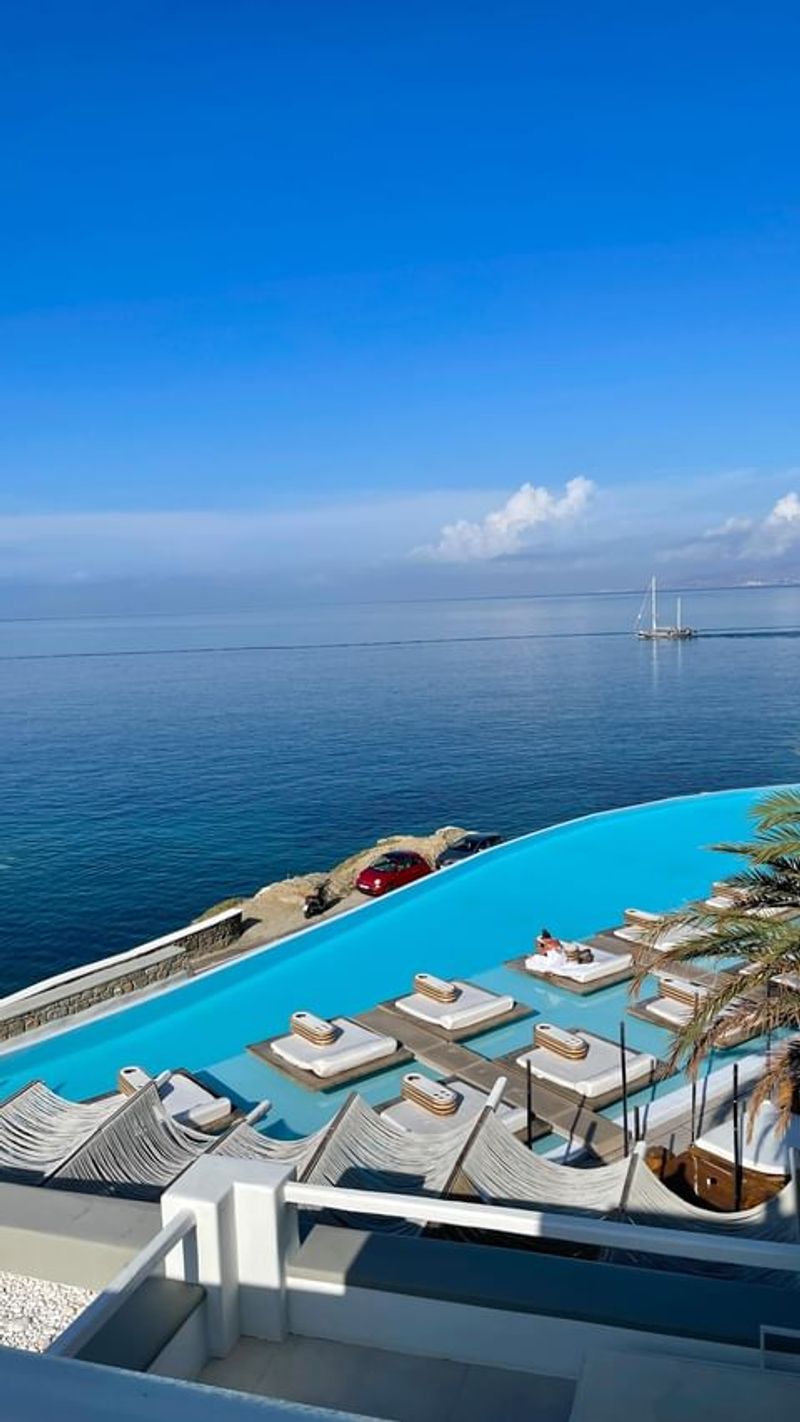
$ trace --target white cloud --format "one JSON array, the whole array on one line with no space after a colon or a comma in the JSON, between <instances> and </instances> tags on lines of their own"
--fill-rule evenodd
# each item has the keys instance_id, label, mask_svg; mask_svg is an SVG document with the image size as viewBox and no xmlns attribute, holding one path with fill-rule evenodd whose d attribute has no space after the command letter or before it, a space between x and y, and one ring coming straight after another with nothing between
<instances>
[{"instance_id":1,"label":"white cloud","mask_svg":"<svg viewBox=\"0 0 800 1422\"><path fill-rule=\"evenodd\" d=\"M757 517L731 516L721 524L706 531L703 537L720 551L739 559L773 559L781 557L800 545L800 497L796 491L790 491L780 497L765 516Z\"/></svg>"},{"instance_id":2,"label":"white cloud","mask_svg":"<svg viewBox=\"0 0 800 1422\"><path fill-rule=\"evenodd\" d=\"M797 492L791 491L778 500L774 506L766 521L766 526L778 528L782 530L788 525L800 530L800 497Z\"/></svg>"},{"instance_id":3,"label":"white cloud","mask_svg":"<svg viewBox=\"0 0 800 1422\"><path fill-rule=\"evenodd\" d=\"M707 530L703 536L707 539L727 538L731 535L748 532L754 525L754 519L742 516L730 516L719 525Z\"/></svg>"},{"instance_id":4,"label":"white cloud","mask_svg":"<svg viewBox=\"0 0 800 1422\"><path fill-rule=\"evenodd\" d=\"M592 481L580 476L569 480L560 498L546 488L526 482L499 507L477 522L463 519L444 525L438 541L415 550L415 555L436 561L462 563L494 559L519 552L534 529L547 525L566 523L578 517L587 506L595 487Z\"/></svg>"}]
</instances>

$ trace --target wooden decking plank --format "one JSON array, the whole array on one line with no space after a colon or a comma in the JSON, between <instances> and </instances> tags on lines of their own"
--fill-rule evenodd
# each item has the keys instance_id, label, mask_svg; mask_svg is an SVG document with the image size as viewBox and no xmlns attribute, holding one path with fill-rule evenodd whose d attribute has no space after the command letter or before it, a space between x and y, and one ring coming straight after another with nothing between
<instances>
[{"instance_id":1,"label":"wooden decking plank","mask_svg":"<svg viewBox=\"0 0 800 1422\"><path fill-rule=\"evenodd\" d=\"M594 1113L589 1107L570 1100L556 1090L537 1081L534 1087L535 1112L538 1119L547 1121L555 1132L566 1139L582 1142L604 1161L614 1160L623 1154L623 1131L616 1123ZM505 1061L492 1061L456 1044L436 1044L418 1058L426 1065L435 1070L456 1076L481 1090L489 1091L500 1076L506 1076L505 1098L511 1105L524 1106L527 1100L527 1082L523 1070Z\"/></svg>"},{"instance_id":2,"label":"wooden decking plank","mask_svg":"<svg viewBox=\"0 0 800 1422\"><path fill-rule=\"evenodd\" d=\"M424 1026L382 1004L357 1015L354 1020L365 1027L382 1035L390 1036L401 1042L402 1046L416 1056L429 1044L442 1044L441 1039L437 1037Z\"/></svg>"}]
</instances>

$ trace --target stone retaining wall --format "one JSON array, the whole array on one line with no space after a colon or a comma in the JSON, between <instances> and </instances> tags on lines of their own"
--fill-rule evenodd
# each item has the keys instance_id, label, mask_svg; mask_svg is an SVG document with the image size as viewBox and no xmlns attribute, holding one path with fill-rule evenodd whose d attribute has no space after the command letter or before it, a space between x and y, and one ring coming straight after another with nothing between
<instances>
[{"instance_id":1,"label":"stone retaining wall","mask_svg":"<svg viewBox=\"0 0 800 1422\"><path fill-rule=\"evenodd\" d=\"M174 934L137 947L125 954L83 967L41 984L41 991L34 987L0 1001L0 1042L53 1024L129 994L166 982L191 970L200 960L236 941L242 934L242 909L237 907L182 929Z\"/></svg>"}]
</instances>

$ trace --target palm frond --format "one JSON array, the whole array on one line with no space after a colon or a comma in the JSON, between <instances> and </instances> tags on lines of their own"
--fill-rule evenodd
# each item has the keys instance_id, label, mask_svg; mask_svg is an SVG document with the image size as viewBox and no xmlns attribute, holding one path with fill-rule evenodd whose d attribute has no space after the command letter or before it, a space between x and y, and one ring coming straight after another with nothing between
<instances>
[{"instance_id":1,"label":"palm frond","mask_svg":"<svg viewBox=\"0 0 800 1422\"><path fill-rule=\"evenodd\" d=\"M792 786L771 792L756 804L751 813L760 833L777 828L785 827L791 824L800 825L800 786Z\"/></svg>"}]
</instances>

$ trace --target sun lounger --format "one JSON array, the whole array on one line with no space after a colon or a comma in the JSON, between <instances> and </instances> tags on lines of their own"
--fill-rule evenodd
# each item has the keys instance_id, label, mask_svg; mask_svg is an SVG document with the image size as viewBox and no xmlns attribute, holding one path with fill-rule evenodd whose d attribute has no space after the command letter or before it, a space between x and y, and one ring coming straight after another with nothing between
<instances>
[{"instance_id":1,"label":"sun lounger","mask_svg":"<svg viewBox=\"0 0 800 1422\"><path fill-rule=\"evenodd\" d=\"M511 996L497 994L461 980L449 983L420 974L415 979L415 991L408 996L397 999L394 1005L397 1010L419 1021L448 1032L491 1024L515 1010L516 1002ZM444 989L455 989L455 997L448 999L443 996ZM435 992L429 985L435 985Z\"/></svg>"},{"instance_id":2,"label":"sun lounger","mask_svg":"<svg viewBox=\"0 0 800 1422\"><path fill-rule=\"evenodd\" d=\"M793 1115L785 1135L779 1125L777 1109L768 1101L759 1106L752 1124L746 1114L742 1111L740 1137L740 1163L743 1169L770 1175L787 1175L791 1173L791 1149L800 1149L800 1117ZM729 1164L734 1164L733 1120L732 1115L701 1134L695 1141L696 1148L711 1157L716 1157Z\"/></svg>"},{"instance_id":3,"label":"sun lounger","mask_svg":"<svg viewBox=\"0 0 800 1422\"><path fill-rule=\"evenodd\" d=\"M557 1029L551 1027L549 1045L542 1045L541 1023L537 1025L534 1047L515 1057L517 1065L526 1070L529 1062L533 1077L554 1085L570 1096L600 1107L610 1104L622 1096L622 1076L620 1047L615 1043L589 1032L573 1029L561 1036L583 1040L587 1050L583 1056L567 1056L560 1041L555 1048ZM656 1060L648 1054L627 1049L625 1054L627 1081L630 1090L638 1089L651 1080L657 1066Z\"/></svg>"},{"instance_id":4,"label":"sun lounger","mask_svg":"<svg viewBox=\"0 0 800 1422\"><path fill-rule=\"evenodd\" d=\"M631 953L614 953L588 945L567 943L563 945L565 951L531 955L524 960L524 971L551 981L565 979L578 985L599 984L610 978L617 980L633 965ZM569 949L579 948L591 954L591 959L582 961L576 956L569 956Z\"/></svg>"},{"instance_id":5,"label":"sun lounger","mask_svg":"<svg viewBox=\"0 0 800 1422\"><path fill-rule=\"evenodd\" d=\"M229 1124L235 1112L230 1099L213 1091L185 1069L179 1069L156 1079L160 1099L167 1114L180 1123L197 1129L206 1130ZM124 1095L130 1095L142 1089L155 1080L139 1066L127 1066L120 1069L118 1076L119 1091Z\"/></svg>"},{"instance_id":6,"label":"sun lounger","mask_svg":"<svg viewBox=\"0 0 800 1422\"><path fill-rule=\"evenodd\" d=\"M408 1053L401 1053L396 1039L369 1029L354 1019L338 1017L328 1023L304 1013L299 1024L295 1013L292 1022L293 1030L288 1034L252 1045L248 1048L271 1065L287 1071L294 1079L317 1089L330 1088L345 1081L352 1081L369 1073L370 1068L381 1069L389 1063L410 1059ZM317 1022L334 1030L333 1040L324 1041L312 1040L311 1033L318 1037Z\"/></svg>"}]
</instances>

